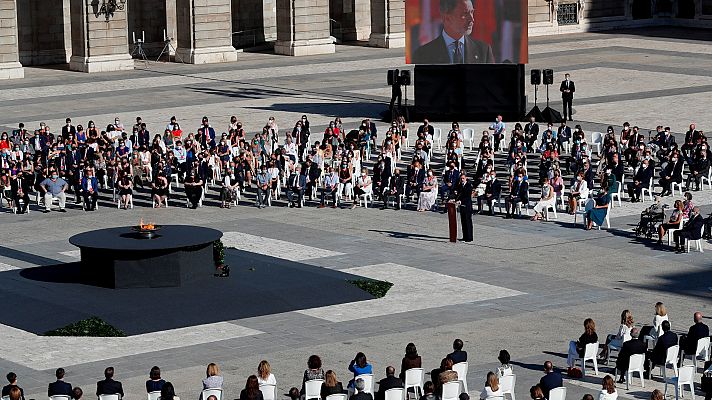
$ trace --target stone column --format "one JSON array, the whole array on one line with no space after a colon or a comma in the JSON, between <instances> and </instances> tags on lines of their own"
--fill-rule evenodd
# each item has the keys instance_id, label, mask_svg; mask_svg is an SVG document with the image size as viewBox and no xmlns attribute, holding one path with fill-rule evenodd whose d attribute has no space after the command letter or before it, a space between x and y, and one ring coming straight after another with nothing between
<instances>
[{"instance_id":1,"label":"stone column","mask_svg":"<svg viewBox=\"0 0 712 400\"><path fill-rule=\"evenodd\" d=\"M277 41L274 49L275 53L294 56L335 53L335 46L330 37L329 0L277 0Z\"/></svg>"},{"instance_id":2,"label":"stone column","mask_svg":"<svg viewBox=\"0 0 712 400\"><path fill-rule=\"evenodd\" d=\"M19 61L18 40L17 10L15 0L0 0L0 79L24 78L24 70Z\"/></svg>"},{"instance_id":3,"label":"stone column","mask_svg":"<svg viewBox=\"0 0 712 400\"><path fill-rule=\"evenodd\" d=\"M186 62L195 64L229 62L237 60L237 53L232 43L231 0L176 0L177 48L177 54Z\"/></svg>"},{"instance_id":4,"label":"stone column","mask_svg":"<svg viewBox=\"0 0 712 400\"><path fill-rule=\"evenodd\" d=\"M371 0L371 34L369 40L369 45L376 47L391 48L400 48L405 47L405 32L404 28L405 14L405 0Z\"/></svg>"},{"instance_id":5,"label":"stone column","mask_svg":"<svg viewBox=\"0 0 712 400\"><path fill-rule=\"evenodd\" d=\"M166 0L166 28L167 36L172 39L171 42L172 48L169 49L171 55L175 54L174 48L178 47L177 46L177 37L176 14L176 0Z\"/></svg>"},{"instance_id":6,"label":"stone column","mask_svg":"<svg viewBox=\"0 0 712 400\"><path fill-rule=\"evenodd\" d=\"M107 22L105 15L98 15L100 6L96 0L71 0L70 7L71 11L72 53L69 69L88 73L124 70L130 70L134 68L134 64L129 52L126 6L125 10L116 10Z\"/></svg>"},{"instance_id":7,"label":"stone column","mask_svg":"<svg viewBox=\"0 0 712 400\"><path fill-rule=\"evenodd\" d=\"M335 0L339 3L343 3L341 18L333 18L341 22L343 31L343 41L349 41L368 40L371 32L370 17L370 9L371 7L370 0Z\"/></svg>"}]
</instances>

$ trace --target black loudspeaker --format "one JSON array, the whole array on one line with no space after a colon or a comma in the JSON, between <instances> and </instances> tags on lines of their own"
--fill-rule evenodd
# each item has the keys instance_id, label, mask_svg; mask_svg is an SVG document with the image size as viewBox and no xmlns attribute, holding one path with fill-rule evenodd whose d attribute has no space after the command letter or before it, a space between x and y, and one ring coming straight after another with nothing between
<instances>
[{"instance_id":1,"label":"black loudspeaker","mask_svg":"<svg viewBox=\"0 0 712 400\"><path fill-rule=\"evenodd\" d=\"M387 81L387 85L391 86L398 83L399 79L399 71L400 70L397 69L393 70L388 70Z\"/></svg>"},{"instance_id":2,"label":"black loudspeaker","mask_svg":"<svg viewBox=\"0 0 712 400\"><path fill-rule=\"evenodd\" d=\"M401 85L407 85L405 86L411 85L411 71L409 70L402 70L400 73L400 81Z\"/></svg>"},{"instance_id":3,"label":"black loudspeaker","mask_svg":"<svg viewBox=\"0 0 712 400\"><path fill-rule=\"evenodd\" d=\"M531 85L541 85L541 70L537 69L532 69L531 72Z\"/></svg>"},{"instance_id":4,"label":"black loudspeaker","mask_svg":"<svg viewBox=\"0 0 712 400\"><path fill-rule=\"evenodd\" d=\"M543 84L545 85L549 85L553 84L553 79L554 81L553 74L554 74L552 69L544 69L543 72Z\"/></svg>"}]
</instances>

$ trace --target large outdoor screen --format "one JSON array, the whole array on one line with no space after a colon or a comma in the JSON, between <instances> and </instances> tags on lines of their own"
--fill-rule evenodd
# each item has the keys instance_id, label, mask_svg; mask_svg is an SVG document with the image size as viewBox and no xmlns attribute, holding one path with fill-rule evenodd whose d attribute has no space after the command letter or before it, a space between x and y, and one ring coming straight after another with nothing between
<instances>
[{"instance_id":1,"label":"large outdoor screen","mask_svg":"<svg viewBox=\"0 0 712 400\"><path fill-rule=\"evenodd\" d=\"M406 64L459 64L502 63L525 64L528 60L528 21L527 0L406 0Z\"/></svg>"}]
</instances>

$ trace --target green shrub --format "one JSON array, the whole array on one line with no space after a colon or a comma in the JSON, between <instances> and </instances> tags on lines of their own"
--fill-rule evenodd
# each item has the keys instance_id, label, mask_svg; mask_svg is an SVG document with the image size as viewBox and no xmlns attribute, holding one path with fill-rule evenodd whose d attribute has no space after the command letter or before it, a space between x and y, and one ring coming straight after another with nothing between
<instances>
[{"instance_id":1,"label":"green shrub","mask_svg":"<svg viewBox=\"0 0 712 400\"><path fill-rule=\"evenodd\" d=\"M368 279L361 279L357 280L350 280L349 283L353 284L359 288L367 292L377 298L384 297L388 291L393 285L393 283L385 281L374 280Z\"/></svg>"},{"instance_id":2,"label":"green shrub","mask_svg":"<svg viewBox=\"0 0 712 400\"><path fill-rule=\"evenodd\" d=\"M225 247L223 243L219 238L218 240L214 241L213 244L213 255L214 261L216 265L223 265L225 260Z\"/></svg>"},{"instance_id":3,"label":"green shrub","mask_svg":"<svg viewBox=\"0 0 712 400\"><path fill-rule=\"evenodd\" d=\"M127 336L124 332L114 327L97 317L91 317L68 325L64 327L49 331L44 334L46 336L69 336L108 337L123 337Z\"/></svg>"}]
</instances>

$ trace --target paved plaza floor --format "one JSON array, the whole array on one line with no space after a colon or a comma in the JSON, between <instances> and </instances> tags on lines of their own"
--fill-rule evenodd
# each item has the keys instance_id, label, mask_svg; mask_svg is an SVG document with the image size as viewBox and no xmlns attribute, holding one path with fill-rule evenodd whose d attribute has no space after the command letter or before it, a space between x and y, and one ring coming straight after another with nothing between
<instances>
[{"instance_id":1,"label":"paved plaza floor","mask_svg":"<svg viewBox=\"0 0 712 400\"><path fill-rule=\"evenodd\" d=\"M250 253L250 257L231 254L232 279L244 279L248 288L250 271L260 274L260 256L277 258L309 268L390 281L396 285L385 298L346 303L316 301L300 309L262 315L147 332L124 338L63 338L39 336L12 325L15 302L4 303L0 327L0 373L16 372L27 398L43 398L57 366L67 369L67 380L91 395L106 366L113 365L129 399L143 398L150 368L157 364L182 398L196 398L208 362L218 362L225 377L226 398L235 398L262 358L271 362L280 394L300 384L307 357L317 353L342 382L349 381L348 363L359 350L365 352L379 380L388 364L398 367L407 342L415 342L427 371L437 367L456 337L463 338L470 362L468 384L473 397L482 389L487 371L496 369L499 349L509 350L517 376L516 396L527 399L529 387L539 381L542 363L547 359L564 368L568 341L579 337L585 317L595 318L600 338L617 330L622 309L631 309L637 325L652 323L654 302L663 301L668 307L673 330L686 331L696 310L712 316L711 244L705 243L706 252L677 255L630 235L644 205L626 203L612 210L611 229L585 231L566 214L549 223L476 215L474 243L448 243L446 217L438 213L368 209L292 209L280 206L257 210L249 199L227 211L218 207L212 190L204 207L192 211L176 200L171 208L154 210L139 203L133 210L120 210L103 195L99 212L86 213L72 207L67 214L0 214L4 234L0 250L0 290L5 298L28 295L17 291L27 285L18 269L78 262L78 251L67 242L68 237L92 229L133 224L141 218L159 223L209 226L225 232L225 244ZM388 99L385 70L403 66L403 51L339 45L335 55L293 58L260 53L240 53L238 63L206 66L137 63L136 71L90 75L49 68L27 68L26 79L0 83L0 126L10 129L22 122L32 129L42 120L58 131L67 115L84 126L89 119L104 127L118 115L127 126L140 114L151 132L159 133L173 114L187 131L195 129L205 114L217 129L227 127L230 115L237 115L252 134L274 115L281 129L290 128L298 117L308 113L313 126L322 127L338 115L349 129L364 117L376 117ZM574 119L588 132L627 121L646 130L667 124L679 135L694 120L703 131L712 128L712 46L707 33L662 28L653 32L634 31L531 38L529 68L554 68L557 81L568 71L577 85ZM600 390L600 379L611 367L601 366L601 376L566 381L570 400ZM218 301L207 291L190 310L223 316L222 307L234 305ZM83 306L47 295L40 319ZM664 386L659 378L618 392L622 398L647 398L652 389ZM142 297L146 304L132 304L134 312L150 316L175 312L168 303L157 305ZM712 204L712 190L693 193L707 215ZM266 303L302 292L255 295L253 301ZM310 296L335 292L333 287L294 285L311 288ZM488 123L461 121L461 126L483 131ZM33 282L33 296L41 299L44 282ZM553 105L560 108L558 92L550 93ZM111 310L110 302L96 302ZM434 124L446 128L448 121Z\"/></svg>"}]
</instances>

